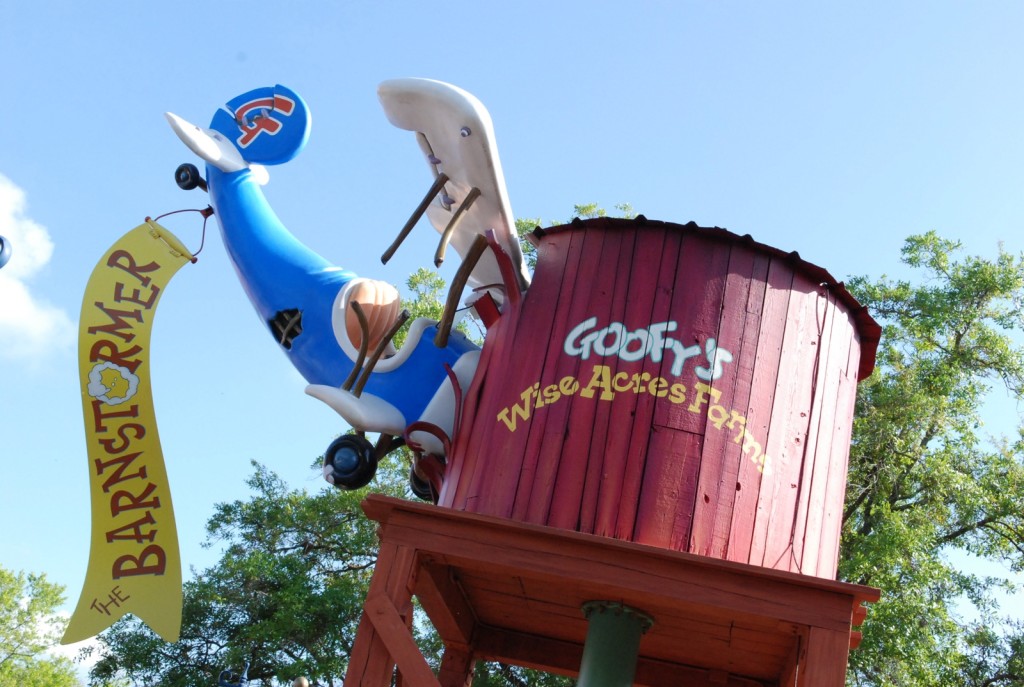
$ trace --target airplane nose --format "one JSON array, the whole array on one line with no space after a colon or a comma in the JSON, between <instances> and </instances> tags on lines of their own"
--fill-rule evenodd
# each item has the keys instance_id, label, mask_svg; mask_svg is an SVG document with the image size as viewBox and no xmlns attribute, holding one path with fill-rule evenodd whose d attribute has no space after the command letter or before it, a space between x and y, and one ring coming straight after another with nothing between
<instances>
[{"instance_id":1,"label":"airplane nose","mask_svg":"<svg viewBox=\"0 0 1024 687\"><path fill-rule=\"evenodd\" d=\"M247 164L233 144L218 133L193 124L173 113L167 112L165 116L174 132L185 144L188 148L205 161L225 172L233 172L248 168Z\"/></svg>"},{"instance_id":2,"label":"airplane nose","mask_svg":"<svg viewBox=\"0 0 1024 687\"><path fill-rule=\"evenodd\" d=\"M179 116L170 112L166 112L165 117L178 137L188 145L196 138L202 134L202 129Z\"/></svg>"}]
</instances>

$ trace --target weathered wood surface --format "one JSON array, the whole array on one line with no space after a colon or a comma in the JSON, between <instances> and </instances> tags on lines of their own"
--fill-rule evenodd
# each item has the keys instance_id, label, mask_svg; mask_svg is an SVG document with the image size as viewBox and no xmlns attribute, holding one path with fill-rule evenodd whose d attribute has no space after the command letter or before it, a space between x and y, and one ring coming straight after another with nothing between
<instances>
[{"instance_id":1,"label":"weathered wood surface","mask_svg":"<svg viewBox=\"0 0 1024 687\"><path fill-rule=\"evenodd\" d=\"M811 575L834 577L856 379L871 371L879 329L827 272L790 255L721 230L652 222L602 219L551 229L540 240L536 276L518 311L506 311L488 333L478 373L466 395L465 415L454 440L440 505ZM605 334L582 345L578 327L589 319Z\"/></svg>"},{"instance_id":2,"label":"weathered wood surface","mask_svg":"<svg viewBox=\"0 0 1024 687\"><path fill-rule=\"evenodd\" d=\"M862 603L877 600L879 591L870 588L569 531L372 495L364 503L364 511L380 524L382 551L346 678L346 687L387 687L397 664L407 685L470 685L469 669L474 660L499 660L558 673L577 674L587 627L581 608L585 601L611 598L653 615L654 625L641 640L636 684L652 687L715 685L747 687L800 683L828 687L841 687L851 638L851 624L863 620ZM446 662L435 681L412 650L408 624L400 611L415 593L446 646Z\"/></svg>"}]
</instances>

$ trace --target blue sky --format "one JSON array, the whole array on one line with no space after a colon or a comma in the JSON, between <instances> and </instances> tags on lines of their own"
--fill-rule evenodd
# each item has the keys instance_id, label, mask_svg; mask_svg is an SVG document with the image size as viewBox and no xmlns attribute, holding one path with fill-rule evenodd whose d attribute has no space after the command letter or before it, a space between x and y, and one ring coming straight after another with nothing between
<instances>
[{"instance_id":1,"label":"blue sky","mask_svg":"<svg viewBox=\"0 0 1024 687\"><path fill-rule=\"evenodd\" d=\"M305 97L314 115L311 142L300 157L272 171L267 195L290 230L329 259L360 274L401 283L412 270L430 264L436 236L424 223L386 268L378 259L431 182L411 134L389 126L376 99L376 85L387 78L419 76L449 81L479 96L492 114L513 210L519 216L565 221L576 203L623 204L654 219L716 225L799 254L838 276L900 274L899 249L907 234L929 230L963 241L970 252L993 255L999 242L1014 253L1024 250L1024 51L1024 5L1013 2L846 3L624 2L261 2L89 3L0 1L0 62L7 105L0 113L0 232L14 243L15 257L0 276L0 565L45 573L68 588L69 606L77 599L89 551L88 493L74 329L88 275L106 247L146 216L206 204L200 192L183 193L172 183L175 166L193 159L162 118L168 110L204 125L223 101L257 86L284 83ZM250 459L265 463L295 485L319 490L322 481L307 468L343 426L332 410L303 394L304 383L273 345L249 308L212 224L199 263L182 268L160 303L151 357L158 421L177 511L184 566L206 566L217 554L199 547L214 502L244 497ZM166 221L188 246L199 246L199 222L186 217ZM1020 414L1004 403L992 415L991 432L1014 432Z\"/></svg>"}]
</instances>

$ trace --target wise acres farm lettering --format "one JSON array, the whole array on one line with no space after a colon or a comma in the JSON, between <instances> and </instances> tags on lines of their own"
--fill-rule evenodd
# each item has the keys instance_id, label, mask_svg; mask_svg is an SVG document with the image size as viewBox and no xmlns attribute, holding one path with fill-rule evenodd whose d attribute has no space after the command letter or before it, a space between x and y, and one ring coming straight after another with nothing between
<instances>
[{"instance_id":1,"label":"wise acres farm lettering","mask_svg":"<svg viewBox=\"0 0 1024 687\"><path fill-rule=\"evenodd\" d=\"M95 364L90 371L87 392L91 398L91 432L87 432L96 447L89 452L100 457L91 460L94 479L102 481L102 493L108 496L110 520L105 536L106 543L134 542L138 550L113 559L110 574L113 579L143 575L163 575L166 569L167 556L158 539L157 519L154 514L161 510L162 504L158 492L167 493L167 485L155 483L150 479L143 451L135 445L147 435L147 419L137 403L130 403L139 385L138 371L145 350L135 342L134 326L145 322L144 317L156 304L160 291L149 275L161 267L156 261L140 265L129 251L115 249L106 261L106 266L124 273L114 284L109 298L93 304L110 322L88 327L86 331L97 338L89 348L88 361Z\"/></svg>"},{"instance_id":2,"label":"wise acres farm lettering","mask_svg":"<svg viewBox=\"0 0 1024 687\"><path fill-rule=\"evenodd\" d=\"M687 412L698 414L706 412L709 425L717 430L730 432L734 443L739 444L743 455L755 464L760 472L769 472L769 460L761 444L746 428L746 417L736 410L719 404L722 392L707 383L722 377L725 365L733 360L731 352L718 346L716 339L710 338L701 346L684 347L680 341L665 335L676 330L679 325L673 321L655 323L645 328L630 330L617 321L601 329L596 329L597 317L591 317L573 328L566 337L562 350L568 355L587 360L593 355L605 358L615 356L626 362L636 362L648 357L655 363L660 363L670 354L669 379L646 372L613 372L609 365L593 364L586 379L568 375L546 385L538 381L519 393L519 401L500 410L495 419L513 433L538 410L574 396L601 402L613 402L620 395L646 395L685 407ZM694 383L692 393L680 379L686 361L703 355L704 364L695 365L694 373L701 381Z\"/></svg>"}]
</instances>

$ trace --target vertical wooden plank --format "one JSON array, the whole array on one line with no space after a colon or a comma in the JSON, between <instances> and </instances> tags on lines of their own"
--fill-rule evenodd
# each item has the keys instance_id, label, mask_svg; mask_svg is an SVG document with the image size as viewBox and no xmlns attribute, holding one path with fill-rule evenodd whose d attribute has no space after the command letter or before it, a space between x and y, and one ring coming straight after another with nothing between
<instances>
[{"instance_id":1,"label":"vertical wooden plank","mask_svg":"<svg viewBox=\"0 0 1024 687\"><path fill-rule=\"evenodd\" d=\"M610 536L614 533L615 522L620 508L631 508L634 504L618 499L626 469L628 437L643 421L641 412L638 418L638 407L642 407L644 400L635 391L616 392L612 401L600 400L599 392L590 400L604 409L603 420L595 424L591 447L593 469L588 471L581 512L581 531ZM628 332L648 325L657 295L658 282L653 271L661 261L667 228L643 226L637 229L625 244L628 248L628 263L625 249L616 270L627 277L619 283L611 311L611 318L623 324ZM627 362L618 357L609 357L593 361L588 379L593 380L596 365L607 366L609 378L616 379L619 374L630 375L641 374L645 362Z\"/></svg>"},{"instance_id":2,"label":"vertical wooden plank","mask_svg":"<svg viewBox=\"0 0 1024 687\"><path fill-rule=\"evenodd\" d=\"M733 519L737 508L736 500L741 488L740 474L746 464L753 466L744 455L743 432L746 428L746 417L742 412L749 408L753 390L754 367L760 336L769 262L766 256L758 254L755 258L747 301L744 305L745 313L742 340L734 363L735 367L736 392L733 397L734 413L727 424L731 439L725 450L725 464L728 470L724 474L720 491L721 504L715 512L711 542L706 555L724 559L728 556Z\"/></svg>"},{"instance_id":3,"label":"vertical wooden plank","mask_svg":"<svg viewBox=\"0 0 1024 687\"><path fill-rule=\"evenodd\" d=\"M828 311L825 315L820 346L821 361L815 373L815 400L807 447L807 464L804 469L805 482L797 508L797 524L794 540L795 557L799 565L795 571L811 575L818 575L818 556L825 497L833 455L836 449L834 432L839 389L838 377L843 372L849 356L850 334L844 327L845 314L831 297L818 302L827 304Z\"/></svg>"},{"instance_id":4,"label":"vertical wooden plank","mask_svg":"<svg viewBox=\"0 0 1024 687\"><path fill-rule=\"evenodd\" d=\"M493 429L482 415L486 410L479 406L487 397L487 391L494 382L490 373L509 344L516 328L519 316L519 312L505 312L488 332L478 366L478 371L463 400L463 413L452 444L452 455L448 457L444 483L439 498L439 505L464 510L471 495L478 472L483 469L479 446L487 439L484 435L488 428Z\"/></svg>"},{"instance_id":5,"label":"vertical wooden plank","mask_svg":"<svg viewBox=\"0 0 1024 687\"><path fill-rule=\"evenodd\" d=\"M543 435L549 413L540 390L552 351L560 349L556 332L550 326L551 310L554 305L556 313L571 304L567 296L577 278L576 265L568 259L571 248L577 237L563 233L554 233L541 240L545 255L537 261L541 275L524 300L517 328L506 347L495 371L500 383L491 387L492 415L496 404L509 403L494 417L481 419L488 429L478 449L487 465L480 481L478 496L483 500L474 510L503 517L513 517L521 492L529 493L535 485L532 460L539 437ZM520 416L514 406L524 409Z\"/></svg>"},{"instance_id":6,"label":"vertical wooden plank","mask_svg":"<svg viewBox=\"0 0 1024 687\"><path fill-rule=\"evenodd\" d=\"M588 458L586 454L596 408L577 393L553 406L550 410L567 411L567 416L559 413L551 418L560 420L560 425L549 426L551 431L544 431L542 443L537 447L537 472L525 513L525 519L530 522L574 529L578 518L583 476ZM608 293L602 289L596 294L585 285L601 279L596 269L600 263L607 232L592 227L585 230L573 229L573 242L581 241L581 248L574 266L577 272L573 280L572 297L565 321L547 324L548 328L555 327L566 330L587 319ZM580 364L578 358L562 355L579 377L584 375L585 364ZM564 345L564 337L559 336L558 346Z\"/></svg>"},{"instance_id":7,"label":"vertical wooden plank","mask_svg":"<svg viewBox=\"0 0 1024 687\"><path fill-rule=\"evenodd\" d=\"M565 431L572 405L572 398L568 397L546 408L546 421L542 431L530 432L526 461L529 477L521 478L518 485L513 515L516 519L543 524L546 520L565 438ZM563 278L556 317L561 321L567 321L586 310L586 293L576 291L577 272L587 238L584 231L565 230L562 235L567 242L566 272L571 272L571 276ZM552 353L556 362L554 377L575 376L579 361L560 354L562 342L551 341Z\"/></svg>"},{"instance_id":8,"label":"vertical wooden plank","mask_svg":"<svg viewBox=\"0 0 1024 687\"><path fill-rule=\"evenodd\" d=\"M516 343L522 329L524 312L519 312L510 321L510 327L495 347L494 362L482 391L485 401L478 420L470 429L474 434L472 447L469 451L477 465L466 494L466 509L475 512L503 517L510 513L514 499L514 481L502 483L495 478L499 475L517 475L521 467L522 448L528 428L520 426L516 434L510 435L507 429L494 413L495 398L507 399L511 402L521 402L520 394L525 382L521 376L509 373L510 367L507 362L519 356L525 366L539 364L532 350L518 351ZM504 488L494 489L499 483Z\"/></svg>"},{"instance_id":9,"label":"vertical wooden plank","mask_svg":"<svg viewBox=\"0 0 1024 687\"><path fill-rule=\"evenodd\" d=\"M686 537L680 533L688 533L692 520L693 501L696 493L696 463L699 459L702 436L696 433L670 428L654 426L650 434L650 440L634 528L633 540L640 543L667 548L677 549L685 545Z\"/></svg>"},{"instance_id":10,"label":"vertical wooden plank","mask_svg":"<svg viewBox=\"0 0 1024 687\"><path fill-rule=\"evenodd\" d=\"M702 433L707 422L706 407L694 407L695 385L703 381L696 376L695 368L707 364L704 347L706 338L716 336L721 310L729 246L689 231L682 238L679 260L674 277L669 318L678 323L678 328L666 335L680 342L683 347L697 346L700 351L686 360L677 379L670 371L675 355L666 350L663 369L667 369L665 375L686 386L686 400L678 403L659 403L655 409L654 424Z\"/></svg>"},{"instance_id":11,"label":"vertical wooden plank","mask_svg":"<svg viewBox=\"0 0 1024 687\"><path fill-rule=\"evenodd\" d=\"M792 566L792 544L796 503L800 485L807 434L807 420L810 413L811 389L808 382L817 359L817 346L809 345L817 340L817 286L800 273L794 277L783 343L782 359L779 368L776 396L765 450L771 461L771 489L760 491L751 555L754 563L773 568L787 570Z\"/></svg>"},{"instance_id":12,"label":"vertical wooden plank","mask_svg":"<svg viewBox=\"0 0 1024 687\"><path fill-rule=\"evenodd\" d=\"M679 333L684 344L696 347L700 352L684 366L682 379L690 388L689 403L685 404L686 413L694 416L702 434L699 461L690 465L685 479L694 483L694 495L686 501L687 513L678 513L672 539L676 550L686 550L691 542L694 519L702 506L712 506L717 496L718 477L723 470L724 448L728 439L722 429L727 429L720 421L733 407L735 372L732 361L722 364L721 377L714 379L716 365L712 364L712 355L717 356L719 347L733 353L739 326L725 314L731 310L725 298L734 243L705 238L701 247L685 254L700 262L699 266L691 263L679 271L681 279L677 281L672 313L680 312L680 330L686 329L685 338ZM688 298L689 307L682 311L676 307L680 294ZM702 477L706 479L706 490L715 493L704 500L699 483ZM746 302L746 279L741 278L740 282L744 295L739 302ZM731 343L721 343L723 328ZM711 354L709 344L715 338L716 353ZM698 375L698 367L711 374Z\"/></svg>"},{"instance_id":13,"label":"vertical wooden plank","mask_svg":"<svg viewBox=\"0 0 1024 687\"><path fill-rule=\"evenodd\" d=\"M657 414L658 403L642 405L637 397L631 403L624 402L614 410L613 420L622 428L610 437L607 450L619 460L619 471L608 475L599 498L600 534L629 540L633 539L650 440L653 430L652 424ZM638 245L636 253L643 256L644 264L657 271L657 279L653 280L654 294L647 309L637 298L630 298L630 307L647 316L648 320L645 324L672 319L671 308L676 274L686 231L674 228L661 230L660 234L645 233L642 246ZM644 360L641 376L645 370L655 377L665 377L665 360L658 366L649 357Z\"/></svg>"},{"instance_id":14,"label":"vertical wooden plank","mask_svg":"<svg viewBox=\"0 0 1024 687\"><path fill-rule=\"evenodd\" d=\"M764 462L764 448L769 431L782 352L782 345L793 277L793 270L784 260L772 259L769 265L764 299L760 313L761 321L759 339L753 369L750 400L744 414L746 428L739 441L744 458L740 464L726 559L747 563L755 563L751 555L755 521L762 484L772 485L772 467L771 456ZM765 480L764 470L769 473Z\"/></svg>"},{"instance_id":15,"label":"vertical wooden plank","mask_svg":"<svg viewBox=\"0 0 1024 687\"><path fill-rule=\"evenodd\" d=\"M843 687L845 683L849 650L849 632L830 630L818 627L811 627L808 635L805 659L799 670L798 685L813 685L817 687Z\"/></svg>"},{"instance_id":16,"label":"vertical wooden plank","mask_svg":"<svg viewBox=\"0 0 1024 687\"><path fill-rule=\"evenodd\" d=\"M464 418L453 453L448 479L453 482L451 506L506 518L514 512L518 486L526 479L528 485L534 473L523 465L529 454L524 448L533 429L533 395L527 392L544 365L546 346L537 342L536 332L531 329L531 318L535 320L537 311L550 318L552 305L558 311L569 308L570 300L564 296L564 288L576 274L566 266L572 263L572 232L555 232L544 235L538 254L538 266L533 284L516 311L506 306L499 321L488 334L481 360L482 374L478 375L467 397ZM449 501L442 498L441 505L448 505Z\"/></svg>"},{"instance_id":17,"label":"vertical wooden plank","mask_svg":"<svg viewBox=\"0 0 1024 687\"><path fill-rule=\"evenodd\" d=\"M528 314L528 321L533 323L536 318L535 312L544 313L555 323L568 318L573 301L579 260L584 238L583 232L562 231L546 235L540 242L533 284L522 307ZM531 413L531 420L526 429L528 433L523 451L522 468L515 486L515 495L511 517L523 520L534 491L542 492L552 487L537 477L541 448L545 443L545 438L556 434L566 411L557 405L548 405ZM559 381L567 372L562 372L567 366L562 353L562 343L557 336L551 336L547 342L543 364L536 374L542 388ZM535 332L526 327L519 335L525 337L535 336ZM539 398L544 399L543 389L538 388ZM533 292L535 285L542 287L537 292ZM499 432L498 437L505 436Z\"/></svg>"},{"instance_id":18,"label":"vertical wooden plank","mask_svg":"<svg viewBox=\"0 0 1024 687\"><path fill-rule=\"evenodd\" d=\"M721 319L714 337L719 348L729 351L733 358L723 369L723 376L708 385L720 395L717 402L709 402L706 411L708 415L697 489L693 528L688 546L688 551L705 555L717 555L713 550L724 551L728 533L727 529L716 547L712 544L715 522L731 520L736 478L742 458L740 446L732 440L738 431L727 426L736 423L731 414L736 406L745 406L749 399L750 369L756 349L759 318L755 318L754 327L748 326L747 306L751 290L760 291L753 281L757 257L749 250L735 244L731 250L720 311Z\"/></svg>"},{"instance_id":19,"label":"vertical wooden plank","mask_svg":"<svg viewBox=\"0 0 1024 687\"><path fill-rule=\"evenodd\" d=\"M810 400L806 420L798 487L793 509L792 533L789 544L791 551L789 570L798 573L803 572L804 560L804 538L809 518L817 524L820 508L811 508L811 498L817 498L816 486L820 488L828 469L827 457L818 456L820 434L832 424L835 396L827 393L829 363L832 355L832 329L834 322L834 303L827 290L819 285L814 310L813 322L814 328L810 333L810 342L814 363L805 382L810 388Z\"/></svg>"},{"instance_id":20,"label":"vertical wooden plank","mask_svg":"<svg viewBox=\"0 0 1024 687\"><path fill-rule=\"evenodd\" d=\"M839 376L838 403L836 413L836 421L833 434L834 439L823 511L817 575L834 579L837 569L848 468L853 419L856 399L857 375L860 356L860 344L854 339L851 343L846 371Z\"/></svg>"},{"instance_id":21,"label":"vertical wooden plank","mask_svg":"<svg viewBox=\"0 0 1024 687\"><path fill-rule=\"evenodd\" d=\"M593 418L578 431L576 423L571 421L570 428L571 445L575 451L584 448L586 455L563 455L551 511L550 523L554 526L565 527L593 534L597 495L602 481L605 460L608 455L605 446L608 433L617 431L610 419L616 405L622 400L617 396L613 402L604 402L596 396L589 401L594 411L583 416ZM590 287L592 294L587 316L597 317L597 327L603 327L617 321L630 328L627 318L627 296L634 285L633 270L642 269L641 260L635 259L634 250L635 239L642 229L627 232L606 230L597 275L611 287L606 292L597 283ZM601 358L591 356L592 365L605 365L614 373L630 366L616 356ZM579 367L581 377L586 379L588 364ZM585 403L582 397L574 400L579 408ZM576 502L575 512L568 504ZM576 321L569 321L568 326L576 325ZM581 386L587 382L580 378Z\"/></svg>"},{"instance_id":22,"label":"vertical wooden plank","mask_svg":"<svg viewBox=\"0 0 1024 687\"><path fill-rule=\"evenodd\" d=\"M660 309L652 318L675 322L677 328L665 335L680 343L680 348L696 347L695 357L677 360L675 351L666 351L659 367L652 367L670 389L678 387L678 394L668 394L653 405L653 416L634 419L634 429L628 451L633 454L646 452L646 465L643 469L635 530L643 528L640 511L651 507L651 496L660 492L673 491L680 494L681 502L671 507L680 509L679 517L673 519L676 529L667 535L677 550L685 550L693 520L694 495L700 464L700 452L685 454L685 472L681 467L669 469L659 463L674 457L653 454L664 445L639 433L646 428L661 426L692 433L697 437L696 446L702 445L707 419L707 407L696 402L696 385L702 382L695 373L696 367L709 364L705 357L707 339L717 335L731 245L689 231L681 236L678 262L672 278L671 301L666 315ZM681 482L661 487L651 482L654 475L674 475ZM631 455L627 459L632 464L645 464ZM626 522L619 522L616 530L624 533ZM633 485L624 485L623 496L628 494ZM683 460L684 454L680 454L674 459ZM659 507L669 507L664 501Z\"/></svg>"}]
</instances>

